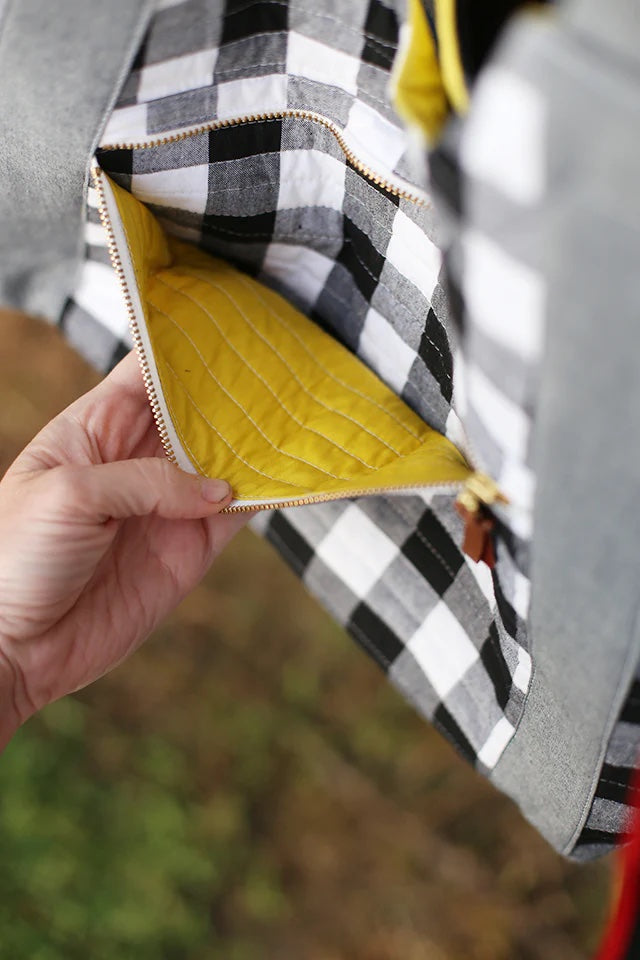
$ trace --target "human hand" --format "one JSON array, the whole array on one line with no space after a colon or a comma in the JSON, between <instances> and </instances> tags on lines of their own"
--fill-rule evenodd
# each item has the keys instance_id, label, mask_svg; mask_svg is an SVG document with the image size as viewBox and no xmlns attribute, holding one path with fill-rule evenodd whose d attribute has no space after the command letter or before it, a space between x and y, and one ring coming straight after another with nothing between
<instances>
[{"instance_id":1,"label":"human hand","mask_svg":"<svg viewBox=\"0 0 640 960\"><path fill-rule=\"evenodd\" d=\"M189 475L165 460L135 356L129 354L104 381L61 413L33 439L0 481L0 750L27 718L43 706L98 679L132 653L158 624L201 579L212 561L247 519L247 514L217 515L232 497L227 483Z\"/></svg>"}]
</instances>

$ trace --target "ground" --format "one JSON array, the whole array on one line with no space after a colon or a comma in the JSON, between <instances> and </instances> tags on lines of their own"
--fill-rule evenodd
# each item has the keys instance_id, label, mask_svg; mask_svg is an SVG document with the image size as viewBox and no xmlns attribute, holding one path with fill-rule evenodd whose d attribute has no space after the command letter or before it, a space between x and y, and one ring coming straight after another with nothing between
<instances>
[{"instance_id":1,"label":"ground","mask_svg":"<svg viewBox=\"0 0 640 960\"><path fill-rule=\"evenodd\" d=\"M268 546L246 530L215 565L205 581L131 661L89 689L47 709L20 732L0 760L0 955L8 960L160 960L568 960L587 960L594 950L609 902L609 862L580 867L565 862L525 823L515 806L479 777L389 687L376 666L324 614ZM5 313L0 361L0 467L1 471L47 419L96 381L96 376L45 324Z\"/></svg>"}]
</instances>

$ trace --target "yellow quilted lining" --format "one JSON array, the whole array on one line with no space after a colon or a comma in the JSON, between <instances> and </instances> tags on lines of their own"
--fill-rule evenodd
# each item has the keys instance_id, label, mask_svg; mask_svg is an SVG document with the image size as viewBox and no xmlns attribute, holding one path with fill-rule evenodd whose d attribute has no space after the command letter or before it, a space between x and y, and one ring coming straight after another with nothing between
<instances>
[{"instance_id":1,"label":"yellow quilted lining","mask_svg":"<svg viewBox=\"0 0 640 960\"><path fill-rule=\"evenodd\" d=\"M428 426L358 359L278 295L228 264L166 234L152 213L127 191L111 184L127 239L164 400L185 451L200 474L228 479L238 500L349 496L377 490L464 481L472 471L454 445Z\"/></svg>"}]
</instances>

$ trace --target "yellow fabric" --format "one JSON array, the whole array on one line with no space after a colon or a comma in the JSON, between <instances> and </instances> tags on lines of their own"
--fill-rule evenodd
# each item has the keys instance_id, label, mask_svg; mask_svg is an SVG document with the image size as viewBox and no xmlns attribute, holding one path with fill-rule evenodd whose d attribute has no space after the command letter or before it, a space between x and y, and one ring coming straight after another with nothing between
<instances>
[{"instance_id":1,"label":"yellow fabric","mask_svg":"<svg viewBox=\"0 0 640 960\"><path fill-rule=\"evenodd\" d=\"M417 126L431 143L436 140L449 113L449 106L433 37L422 5L421 0L409 0L406 33L402 40L394 73L394 101L399 114L410 124Z\"/></svg>"},{"instance_id":2,"label":"yellow fabric","mask_svg":"<svg viewBox=\"0 0 640 960\"><path fill-rule=\"evenodd\" d=\"M397 110L408 123L418 128L426 137L428 143L435 143L444 125L451 107L460 114L467 112L469 97L458 42L456 15L456 0L435 0L435 25L438 42L437 48L421 0L409 0L406 33L400 48L394 72L394 101Z\"/></svg>"},{"instance_id":3,"label":"yellow fabric","mask_svg":"<svg viewBox=\"0 0 640 960\"><path fill-rule=\"evenodd\" d=\"M199 473L229 480L237 499L293 499L354 494L381 489L464 481L471 470L453 444L423 422L359 360L276 293L227 264L167 234L149 210L132 195L112 184L133 264L164 398L183 446Z\"/></svg>"},{"instance_id":4,"label":"yellow fabric","mask_svg":"<svg viewBox=\"0 0 640 960\"><path fill-rule=\"evenodd\" d=\"M454 109L457 113L464 114L468 110L469 97L459 48L456 15L456 0L435 0L435 18L438 41L440 63L443 83L449 100Z\"/></svg>"}]
</instances>

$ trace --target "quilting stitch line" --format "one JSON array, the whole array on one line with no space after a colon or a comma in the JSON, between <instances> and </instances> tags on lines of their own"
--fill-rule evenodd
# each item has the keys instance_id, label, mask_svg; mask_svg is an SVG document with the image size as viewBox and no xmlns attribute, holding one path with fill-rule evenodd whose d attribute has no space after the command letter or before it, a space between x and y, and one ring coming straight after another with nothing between
<instances>
[{"instance_id":1,"label":"quilting stitch line","mask_svg":"<svg viewBox=\"0 0 640 960\"><path fill-rule=\"evenodd\" d=\"M242 463L254 472L263 477L285 485L306 491L307 488L283 479L274 477L260 470L244 459L234 448L231 444L210 421L206 415L200 408L192 396L178 376L176 372L168 361L164 360L163 364L170 372L194 408L211 429L217 434L223 442Z\"/></svg>"},{"instance_id":2,"label":"quilting stitch line","mask_svg":"<svg viewBox=\"0 0 640 960\"><path fill-rule=\"evenodd\" d=\"M315 363L326 375L326 376L345 389L370 403L380 410L392 419L415 439L421 442L421 437L409 427L402 422L399 418L372 398L346 383L332 373L318 360L314 357ZM293 328L286 323L279 315L275 313L265 300L255 291L253 291L255 295L270 313L290 334L308 355L312 356L311 352L304 342L298 335ZM249 284L245 281L243 277L239 277L239 280L242 285L249 288Z\"/></svg>"},{"instance_id":3,"label":"quilting stitch line","mask_svg":"<svg viewBox=\"0 0 640 960\"><path fill-rule=\"evenodd\" d=\"M191 345L197 354L210 377L222 391L242 412L268 444L273 449L284 456L304 464L323 475L338 480L351 481L351 477L338 476L294 454L281 449L266 435L250 414L231 393L224 386L215 375L207 363L197 345L185 330L180 327L172 317L163 310L147 296L147 300L156 311L168 319L179 332ZM171 287L174 292L182 294L183 292Z\"/></svg>"},{"instance_id":4,"label":"quilting stitch line","mask_svg":"<svg viewBox=\"0 0 640 960\"><path fill-rule=\"evenodd\" d=\"M248 325L282 363L305 394L330 413L338 415L352 423L399 457L403 455L390 444L370 430L363 424L343 412L330 407L313 395L300 380L294 371L271 343L258 330L228 292L218 285L201 277L198 270L187 267L181 267L184 272L199 279L220 292L229 300ZM380 468L365 463L369 469L375 470Z\"/></svg>"},{"instance_id":5,"label":"quilting stitch line","mask_svg":"<svg viewBox=\"0 0 640 960\"><path fill-rule=\"evenodd\" d=\"M194 465L197 467L201 476L207 476L207 471L193 451L178 424L178 420L176 416L175 411L167 393L165 393L164 398L170 416L181 443L188 452Z\"/></svg>"},{"instance_id":6,"label":"quilting stitch line","mask_svg":"<svg viewBox=\"0 0 640 960\"><path fill-rule=\"evenodd\" d=\"M416 536L432 555L437 562L441 565L452 581L458 583L460 571L454 572L447 563L436 548L430 543L419 528L418 524L404 511L397 498L388 498L390 509L413 529ZM473 607L477 607L479 600L478 596L473 597L464 580L460 580L459 586L463 594ZM488 605L492 620L496 621L498 612L496 602L491 605L478 586L481 599L479 603ZM462 552L456 542L451 538L458 550ZM435 511L431 510L437 518Z\"/></svg>"},{"instance_id":7,"label":"quilting stitch line","mask_svg":"<svg viewBox=\"0 0 640 960\"><path fill-rule=\"evenodd\" d=\"M235 354L264 385L289 417L303 429L309 431L343 452L369 470L373 471L380 469L368 464L355 454L342 447L331 438L300 421L283 403L274 390L262 376L233 345L225 336L218 323L208 310L196 299L183 292L185 297L206 313L220 334L226 341ZM159 282L175 292L175 287L158 277ZM203 278L197 277L201 282Z\"/></svg>"},{"instance_id":8,"label":"quilting stitch line","mask_svg":"<svg viewBox=\"0 0 640 960\"><path fill-rule=\"evenodd\" d=\"M308 233L298 231L285 233L276 231L270 233L254 231L250 232L236 231L217 224L203 231L205 235L209 234L215 236L219 234L227 235L245 241L246 246L267 240L274 244L286 240L323 241L350 245L355 258L368 275L375 282L376 287L386 291L406 312L407 318L415 328L425 333L423 325L412 315L410 307L404 299L378 276L374 274L359 254L352 238L337 233L333 235L324 235ZM444 373L448 382L452 384L452 378L447 367L447 362L441 350L427 334L427 339L441 359L444 366ZM336 212L332 207L315 207L307 206L299 208L304 210L317 209L326 209ZM430 299L424 291L412 284L429 303ZM224 217L229 216L224 213L216 216ZM153 206L155 201L147 201Z\"/></svg>"},{"instance_id":9,"label":"quilting stitch line","mask_svg":"<svg viewBox=\"0 0 640 960\"><path fill-rule=\"evenodd\" d=\"M300 10L306 15L317 19L324 20L342 27L348 32L360 38L364 37L372 41L395 51L397 44L382 40L362 29L357 29L345 21L327 14L322 14L300 5ZM242 6L234 7L231 16L248 10L257 5L268 5L289 8L289 4L283 0L256 0ZM273 36L274 31L251 34L251 38L266 36ZM288 32L283 30L276 32L281 33ZM307 39L317 39L312 36ZM307 37L303 33L299 35ZM227 12L225 19L229 16Z\"/></svg>"}]
</instances>

